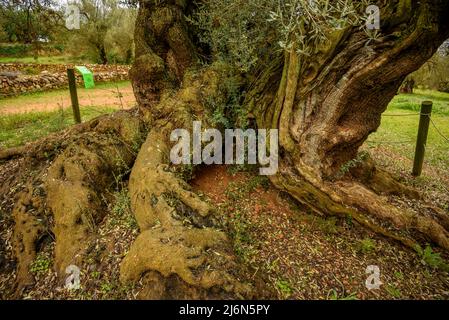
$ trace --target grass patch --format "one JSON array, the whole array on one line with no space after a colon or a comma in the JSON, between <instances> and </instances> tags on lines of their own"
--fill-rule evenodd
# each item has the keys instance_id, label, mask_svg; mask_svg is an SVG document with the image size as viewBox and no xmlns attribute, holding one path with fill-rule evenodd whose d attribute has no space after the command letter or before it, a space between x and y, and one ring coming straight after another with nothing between
<instances>
[{"instance_id":1,"label":"grass patch","mask_svg":"<svg viewBox=\"0 0 449 320\"><path fill-rule=\"evenodd\" d=\"M288 281L280 279L279 278L276 282L276 287L282 296L287 299L288 298L293 294L294 290L293 288Z\"/></svg>"},{"instance_id":2,"label":"grass patch","mask_svg":"<svg viewBox=\"0 0 449 320\"><path fill-rule=\"evenodd\" d=\"M394 298L399 299L402 297L402 292L395 286L390 284L388 285L387 285L385 289L389 294L390 296Z\"/></svg>"},{"instance_id":3,"label":"grass patch","mask_svg":"<svg viewBox=\"0 0 449 320\"><path fill-rule=\"evenodd\" d=\"M251 261L255 253L253 245L254 241L251 236L251 232L252 225L248 223L244 216L238 212L231 220L232 226L232 231L234 246L234 251L238 257L247 263Z\"/></svg>"},{"instance_id":4,"label":"grass patch","mask_svg":"<svg viewBox=\"0 0 449 320\"><path fill-rule=\"evenodd\" d=\"M374 250L376 246L374 241L373 240L369 238L365 238L365 239L359 241L357 245L357 251L362 253L365 254L370 252Z\"/></svg>"},{"instance_id":5,"label":"grass patch","mask_svg":"<svg viewBox=\"0 0 449 320\"><path fill-rule=\"evenodd\" d=\"M431 100L434 104L432 116L433 121L440 131L445 137L449 138L449 94L445 93L427 90L416 90L416 94L402 94L398 95L393 99L383 117L381 125L376 133L372 134L367 141L368 146L372 147L376 147L380 145L386 146L401 155L411 160L414 160L414 155L419 122L419 115L403 116L391 116L394 115L403 115L413 113L419 113L422 101L427 100ZM449 170L449 142L439 135L436 129L430 124L428 140L425 158L425 162L444 170Z\"/></svg>"},{"instance_id":6,"label":"grass patch","mask_svg":"<svg viewBox=\"0 0 449 320\"><path fill-rule=\"evenodd\" d=\"M449 266L439 253L435 253L430 245L427 245L425 249L418 248L418 253L421 259L421 263L431 268L438 269L440 269L444 271L449 272Z\"/></svg>"},{"instance_id":7,"label":"grass patch","mask_svg":"<svg viewBox=\"0 0 449 320\"><path fill-rule=\"evenodd\" d=\"M38 57L37 60L32 56L18 57L0 57L0 63L30 63L51 64L59 64L74 63L78 64L89 63L94 63L88 59L84 57L75 57L64 55L57 55L55 56L46 56Z\"/></svg>"},{"instance_id":8,"label":"grass patch","mask_svg":"<svg viewBox=\"0 0 449 320\"><path fill-rule=\"evenodd\" d=\"M127 188L123 187L120 191L116 191L113 195L115 199L114 204L111 211L113 215L111 222L113 226L123 223L130 229L137 229L138 225L136 220L132 212L131 207L131 201L129 197L129 192Z\"/></svg>"},{"instance_id":9,"label":"grass patch","mask_svg":"<svg viewBox=\"0 0 449 320\"><path fill-rule=\"evenodd\" d=\"M404 278L404 276L402 272L396 271L394 273L395 278L399 280L403 280Z\"/></svg>"},{"instance_id":10,"label":"grass patch","mask_svg":"<svg viewBox=\"0 0 449 320\"><path fill-rule=\"evenodd\" d=\"M0 148L19 146L38 139L51 133L59 131L74 124L73 113L69 110L61 110L50 112L37 112L18 114L0 115ZM87 121L102 114L111 113L117 109L106 107L100 107L90 106L81 108L82 121Z\"/></svg>"},{"instance_id":11,"label":"grass patch","mask_svg":"<svg viewBox=\"0 0 449 320\"><path fill-rule=\"evenodd\" d=\"M332 289L328 294L328 300L343 300L341 301L350 300L358 300L357 298L357 294L355 293L351 293L348 295L343 295L345 294L339 295L339 294L336 290Z\"/></svg>"},{"instance_id":12,"label":"grass patch","mask_svg":"<svg viewBox=\"0 0 449 320\"><path fill-rule=\"evenodd\" d=\"M421 102L427 100L433 101L433 115L442 115L449 116L449 93L447 93L429 90L422 90L416 89L413 94L400 94L395 97L391 102L389 106L389 110L402 110L414 112L420 112Z\"/></svg>"},{"instance_id":13,"label":"grass patch","mask_svg":"<svg viewBox=\"0 0 449 320\"><path fill-rule=\"evenodd\" d=\"M49 271L50 269L51 264L51 260L49 258L42 254L38 254L36 258L33 262L30 267L30 271L35 274L40 273L45 273Z\"/></svg>"}]
</instances>

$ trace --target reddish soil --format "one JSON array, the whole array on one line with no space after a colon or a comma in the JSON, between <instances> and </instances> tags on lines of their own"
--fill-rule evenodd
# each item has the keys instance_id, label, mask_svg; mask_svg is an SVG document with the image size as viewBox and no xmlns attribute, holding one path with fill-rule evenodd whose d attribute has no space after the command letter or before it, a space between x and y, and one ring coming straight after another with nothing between
<instances>
[{"instance_id":1,"label":"reddish soil","mask_svg":"<svg viewBox=\"0 0 449 320\"><path fill-rule=\"evenodd\" d=\"M226 166L211 166L202 169L191 182L194 190L208 197L218 210L218 214L231 225L235 252L252 269L277 291L280 299L449 299L449 278L447 273L425 265L415 253L399 244L378 236L366 230L349 219L327 219L307 212L286 195L276 189L267 181L252 173L240 172L233 175ZM382 284L378 290L368 290L365 284L368 277L365 270L372 265L380 266Z\"/></svg>"}]
</instances>

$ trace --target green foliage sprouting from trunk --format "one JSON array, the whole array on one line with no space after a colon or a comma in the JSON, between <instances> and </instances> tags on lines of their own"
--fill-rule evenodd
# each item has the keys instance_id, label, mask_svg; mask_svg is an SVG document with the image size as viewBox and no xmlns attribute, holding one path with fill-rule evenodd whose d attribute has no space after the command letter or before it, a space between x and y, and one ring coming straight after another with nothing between
<instances>
[{"instance_id":1,"label":"green foliage sprouting from trunk","mask_svg":"<svg viewBox=\"0 0 449 320\"><path fill-rule=\"evenodd\" d=\"M296 50L299 55L311 56L314 52L314 48L318 47L328 40L328 35L335 30L342 30L352 26L360 26L364 20L364 10L367 5L367 1L342 1L276 0L206 0L189 20L201 30L200 40L209 45L216 58L225 60L242 72L248 72L259 62L260 58L276 52Z\"/></svg>"}]
</instances>

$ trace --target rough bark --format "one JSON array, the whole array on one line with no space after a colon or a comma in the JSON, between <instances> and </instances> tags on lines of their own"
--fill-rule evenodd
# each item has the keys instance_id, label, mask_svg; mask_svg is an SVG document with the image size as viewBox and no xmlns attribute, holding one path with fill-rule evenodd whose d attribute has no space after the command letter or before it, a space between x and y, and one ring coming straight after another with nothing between
<instances>
[{"instance_id":1,"label":"rough bark","mask_svg":"<svg viewBox=\"0 0 449 320\"><path fill-rule=\"evenodd\" d=\"M416 246L415 242L379 227L375 220L388 221L393 229L419 231L444 248L449 249L449 233L437 222L429 218L415 215L409 212L403 212L389 205L379 194L410 192L394 183L391 177L369 165L361 166L368 170L353 170L351 178L340 177L340 169L346 164L357 157L358 150L370 134L379 127L382 114L408 74L418 69L434 53L449 34L449 28L446 16L449 11L449 5L443 1L395 1L381 6L382 26L382 37L374 41L368 41L363 31L352 29L337 31L329 37L329 43L317 49L312 57L299 57L295 51L285 54L285 59L273 60L270 66L261 70L254 85L248 101L259 127L278 128L280 133L281 163L280 173L272 179L275 184L315 211L328 214L351 215L361 223L398 239L412 247Z\"/></svg>"},{"instance_id":2,"label":"rough bark","mask_svg":"<svg viewBox=\"0 0 449 320\"><path fill-rule=\"evenodd\" d=\"M271 179L273 183L319 214L351 216L362 225L413 248L418 245L410 231L417 231L449 250L449 232L435 220L400 210L388 204L383 194L399 193L417 198L417 193L395 182L387 173L377 169L368 158L348 174L340 176L340 167L356 157L359 148L367 138L380 124L381 115L407 75L420 67L449 35L449 26L445 18L449 5L443 1L424 1L394 1L382 6L382 39L369 40L364 31L354 28L338 30L329 36L329 40L310 57L300 56L293 50L280 57L274 53L265 59L266 63L254 74L248 75L248 79L255 79L245 89L249 91L245 104L250 114L255 118L258 128L280 129L280 172ZM199 267L198 260L191 265L175 262L169 270L156 264L154 255L141 253L145 243L151 245L161 234L153 230L156 223L176 234L184 234L184 230L172 216L177 209L165 201L164 195L170 188L179 200L201 218L208 217L206 206L166 169L169 131L174 128L190 128L192 119L207 121L207 113L202 96L225 94L217 91L216 77L225 77L211 67L199 68L196 64L199 47L194 41L194 33L184 21L183 14L192 8L190 2L166 1L162 3L142 0L136 27L136 61L131 72L135 93L141 109L154 130L149 136L134 166L130 184L133 207L143 232L123 264L124 278L137 280L147 270L156 270L166 276L174 272L187 283L204 288L224 283L210 282L207 273L193 279L189 267ZM186 236L181 250L178 246L166 249L185 257L189 256L192 246L197 254L203 255L208 246L215 246L225 240L220 233L209 230L205 241L199 241L193 247Z\"/></svg>"},{"instance_id":3,"label":"rough bark","mask_svg":"<svg viewBox=\"0 0 449 320\"><path fill-rule=\"evenodd\" d=\"M223 94L219 89L219 73L213 68L199 69L198 51L202 49L194 43L193 34L185 20L185 16L193 7L193 1L160 1L141 1L135 32L136 58L130 74L139 107L151 129L131 171L129 186L132 208L142 232L123 261L121 268L121 280L126 282L148 277L155 273L159 275L158 286L162 288L156 295L153 291L148 297L165 297L170 287L182 289L186 284L190 289L190 297L251 297L255 295L251 288L237 280L238 269L229 238L221 230L224 226L209 205L192 192L188 184L180 178L179 173L185 168L173 168L169 162L169 154L172 144L169 140L171 131L176 128L192 129L193 120L202 120L206 126L208 112L204 102L209 98L218 97ZM174 284L171 279L174 275L179 281Z\"/></svg>"},{"instance_id":4,"label":"rough bark","mask_svg":"<svg viewBox=\"0 0 449 320\"><path fill-rule=\"evenodd\" d=\"M114 179L120 179L133 164L137 151L141 144L144 127L140 117L126 112L108 115L79 126L74 130L67 130L72 134L48 138L39 146L31 146L25 156L28 162L44 162L43 158L51 161L35 172L27 180L26 186L17 194L12 214L15 222L13 244L17 261L17 287L16 294L20 296L21 290L33 284L33 277L30 271L30 267L36 256L40 240L50 235L55 241L55 271L62 276L67 266L79 264L83 258L89 242L95 234L96 224L104 217L107 205L104 200L108 197L108 192L114 185ZM43 151L52 144L53 154Z\"/></svg>"},{"instance_id":5,"label":"rough bark","mask_svg":"<svg viewBox=\"0 0 449 320\"><path fill-rule=\"evenodd\" d=\"M170 166L168 155L171 145L169 138L173 128L191 129L194 120L202 120L204 127L212 127L206 102L210 98L225 99L220 83L224 76L214 65L200 67L198 57L203 49L195 41L195 33L185 21L185 15L194 9L193 1L168 0L164 1L141 0L136 25L136 60L130 73L140 113L124 113L102 118L81 126L69 142L52 141L26 148L3 152L0 158L20 156L33 157L58 149L51 157L48 167L39 172L19 194L13 212L15 220L14 245L18 262L18 279L19 289L32 282L28 269L36 254L38 242L46 231L54 234L56 242L56 268L61 275L69 264L80 262L89 239L95 235L95 221L101 220L104 214L102 198L116 176L131 168L129 187L132 208L141 232L121 264L121 281L132 282L142 278L148 284L146 298L261 297L240 279L236 260L220 219L206 202L190 190L189 184L180 177L184 168ZM426 236L444 248L449 250L447 220L440 223L430 218L402 211L388 204L383 194L398 193L417 198L416 193L393 180L387 173L377 169L370 159L364 159L347 173L341 174L340 167L357 156L358 148L379 125L381 116L407 74L415 70L426 61L449 35L449 24L444 19L449 9L449 2L437 0L421 1L392 1L382 7L383 37L369 42L364 32L356 28L341 30L329 35L329 41L309 57L301 57L294 51L280 55L273 53L258 71L245 77L253 80L244 89L248 92L245 105L259 128L280 129L280 169L272 182L318 214L351 216L362 225L413 248L418 244L413 232ZM145 128L150 128L142 145Z\"/></svg>"}]
</instances>

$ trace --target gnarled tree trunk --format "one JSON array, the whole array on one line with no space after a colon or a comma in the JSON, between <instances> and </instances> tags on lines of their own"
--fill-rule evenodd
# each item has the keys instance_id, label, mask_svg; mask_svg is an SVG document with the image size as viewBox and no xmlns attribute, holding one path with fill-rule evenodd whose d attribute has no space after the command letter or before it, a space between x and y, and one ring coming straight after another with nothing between
<instances>
[{"instance_id":1,"label":"gnarled tree trunk","mask_svg":"<svg viewBox=\"0 0 449 320\"><path fill-rule=\"evenodd\" d=\"M429 218L402 211L389 205L379 194L386 193L405 193L412 196L418 195L394 181L389 175L375 168L370 159L361 161L358 169L342 177L341 168L356 157L360 146L379 127L382 114L407 75L420 67L449 35L449 26L445 19L449 5L442 1L399 1L381 5L382 38L369 39L364 30L355 27L336 30L321 47L315 48L312 56L301 56L293 49L281 56L272 53L264 66L251 76L247 88L246 106L256 120L258 128L279 129L280 153L281 164L279 174L271 178L275 185L285 190L302 203L319 213L350 215L362 224L414 247L417 243L395 231L408 229L420 231L444 248L449 249L449 233L437 222ZM184 21L183 14L192 9L186 2L182 7L170 1L157 5L150 1L142 1L136 31L136 61L132 73L135 92L141 107L156 124L159 118L177 125L177 129L191 127L190 115L205 119L200 101L184 101L185 87L178 90L175 107L166 95L179 88L179 83L191 83L187 97L192 100L192 91L199 91L188 77L188 68L199 69L194 65L199 47L193 40L195 36ZM391 231L378 225L379 220L391 222ZM210 67L197 71L204 75L214 69ZM159 139L167 140L168 132Z\"/></svg>"},{"instance_id":2,"label":"gnarled tree trunk","mask_svg":"<svg viewBox=\"0 0 449 320\"><path fill-rule=\"evenodd\" d=\"M314 54L307 57L299 56L294 49L282 55L272 53L264 66L248 76L249 81L241 89L247 91L245 106L256 121L258 128L279 129L280 159L280 171L271 180L276 185L319 214L350 216L363 225L413 248L418 245L408 231L417 231L449 250L449 232L435 220L398 209L388 204L381 194L398 193L416 197L417 193L394 181L387 173L377 169L370 159L365 159L351 172L351 176L341 174L341 167L358 156L358 149L372 132L379 127L382 114L407 75L420 67L449 35L449 25L445 17L449 11L447 1L394 1L381 6L382 38L368 40L364 31L354 27L335 31L325 45L314 49ZM178 235L187 232L169 212L177 209L165 202L164 195L170 190L203 221L209 216L207 207L170 173L162 169L168 162L170 129L179 128L191 128L193 119L207 120L204 96L218 96L226 94L218 90L221 74L215 71L213 66L200 68L197 64L198 54L202 49L195 41L196 37L184 19L184 15L194 9L191 2L166 1L162 3L142 0L136 27L136 61L131 72L132 80L139 106L150 121L152 130L138 157L131 176L130 189L133 207L143 232L123 264L123 273L127 279L129 270L133 270L131 278L137 279L146 269L157 270L164 275L171 273L149 262L156 260L152 253L142 258L143 248L159 236L151 229L157 222ZM213 284L224 285L210 280L210 275L205 274L195 279L185 270L189 267L181 265L182 269L175 272L187 283L208 288ZM223 235L208 229L190 230L188 232L207 232L207 243L199 242L192 247L200 252L223 241ZM188 257L190 249L172 249Z\"/></svg>"},{"instance_id":3,"label":"gnarled tree trunk","mask_svg":"<svg viewBox=\"0 0 449 320\"><path fill-rule=\"evenodd\" d=\"M120 172L123 163L132 168L129 184L131 202L141 233L122 262L121 277L122 282L136 281L143 277L151 287L148 298L251 297L255 295L249 286L242 284L235 270L236 261L219 219L208 204L190 190L189 185L179 175L183 168L171 166L169 160L171 130L178 128L191 129L194 120L203 120L203 127L212 127L206 102L211 98L226 100L226 94L220 85L225 75L212 63L204 67L198 60L210 51L198 43L196 32L186 21L185 16L197 9L193 0L141 0L135 30L136 58L130 74L141 116L138 121L135 114L102 121L88 128L52 162L48 175L43 174L40 181L45 191L43 198L55 219L57 270L62 274L68 265L78 260L92 231L86 216L93 205L96 209L89 217L100 220L101 203L95 195L108 185L108 175L101 169L103 165L113 172ZM352 217L363 225L411 247L417 246L413 231L428 237L445 249L449 249L449 232L437 220L394 208L386 202L383 193L399 193L417 197L416 193L393 180L388 174L376 168L370 159L357 159L358 166L343 174L341 168L357 157L358 149L372 132L380 125L381 115L407 75L420 67L449 35L449 2L441 0L409 1L385 1L381 6L382 38L369 39L363 30L354 27L337 30L311 56L301 56L293 49L284 53L272 52L261 60L267 62L243 79L241 90L247 92L244 105L260 129L279 129L280 165L278 174L270 178L274 184L317 213ZM15 242L22 282L27 282L26 271L36 251L35 244L43 230L29 209L34 193L31 185L29 190L23 191L14 211L16 221ZM150 130L142 147L138 138L143 132L141 120ZM84 175L86 163L95 163L93 172ZM106 142L109 137L122 142L110 148ZM129 151L129 145L140 147L137 155ZM109 158L113 153L123 160L119 163ZM16 151L5 152L5 157L15 156ZM84 140L80 150L72 145ZM92 177L102 183L92 184ZM126 130L128 121L134 124ZM79 198L70 197L74 191Z\"/></svg>"},{"instance_id":4,"label":"gnarled tree trunk","mask_svg":"<svg viewBox=\"0 0 449 320\"><path fill-rule=\"evenodd\" d=\"M351 179L342 179L339 171L346 163L356 158L359 148L371 133L379 127L382 114L408 74L418 69L434 53L449 34L449 27L445 17L449 11L449 5L442 1L397 1L381 5L382 37L373 41L368 41L362 30L352 29L336 31L323 48L317 48L311 57L300 58L295 51L285 54L285 59L275 62L268 68L261 70L258 78L266 80L255 84L248 99L259 127L279 128L282 164L279 174L272 179L275 184L315 211L340 215L351 215L361 223L383 234L392 236L414 248L415 242L376 226L376 219L388 220L395 229L416 230L426 235L445 249L449 249L449 233L434 220L401 211L389 205L377 194L386 193L413 193L396 183L386 174L376 169L370 161L362 161L363 170L353 170Z\"/></svg>"}]
</instances>

